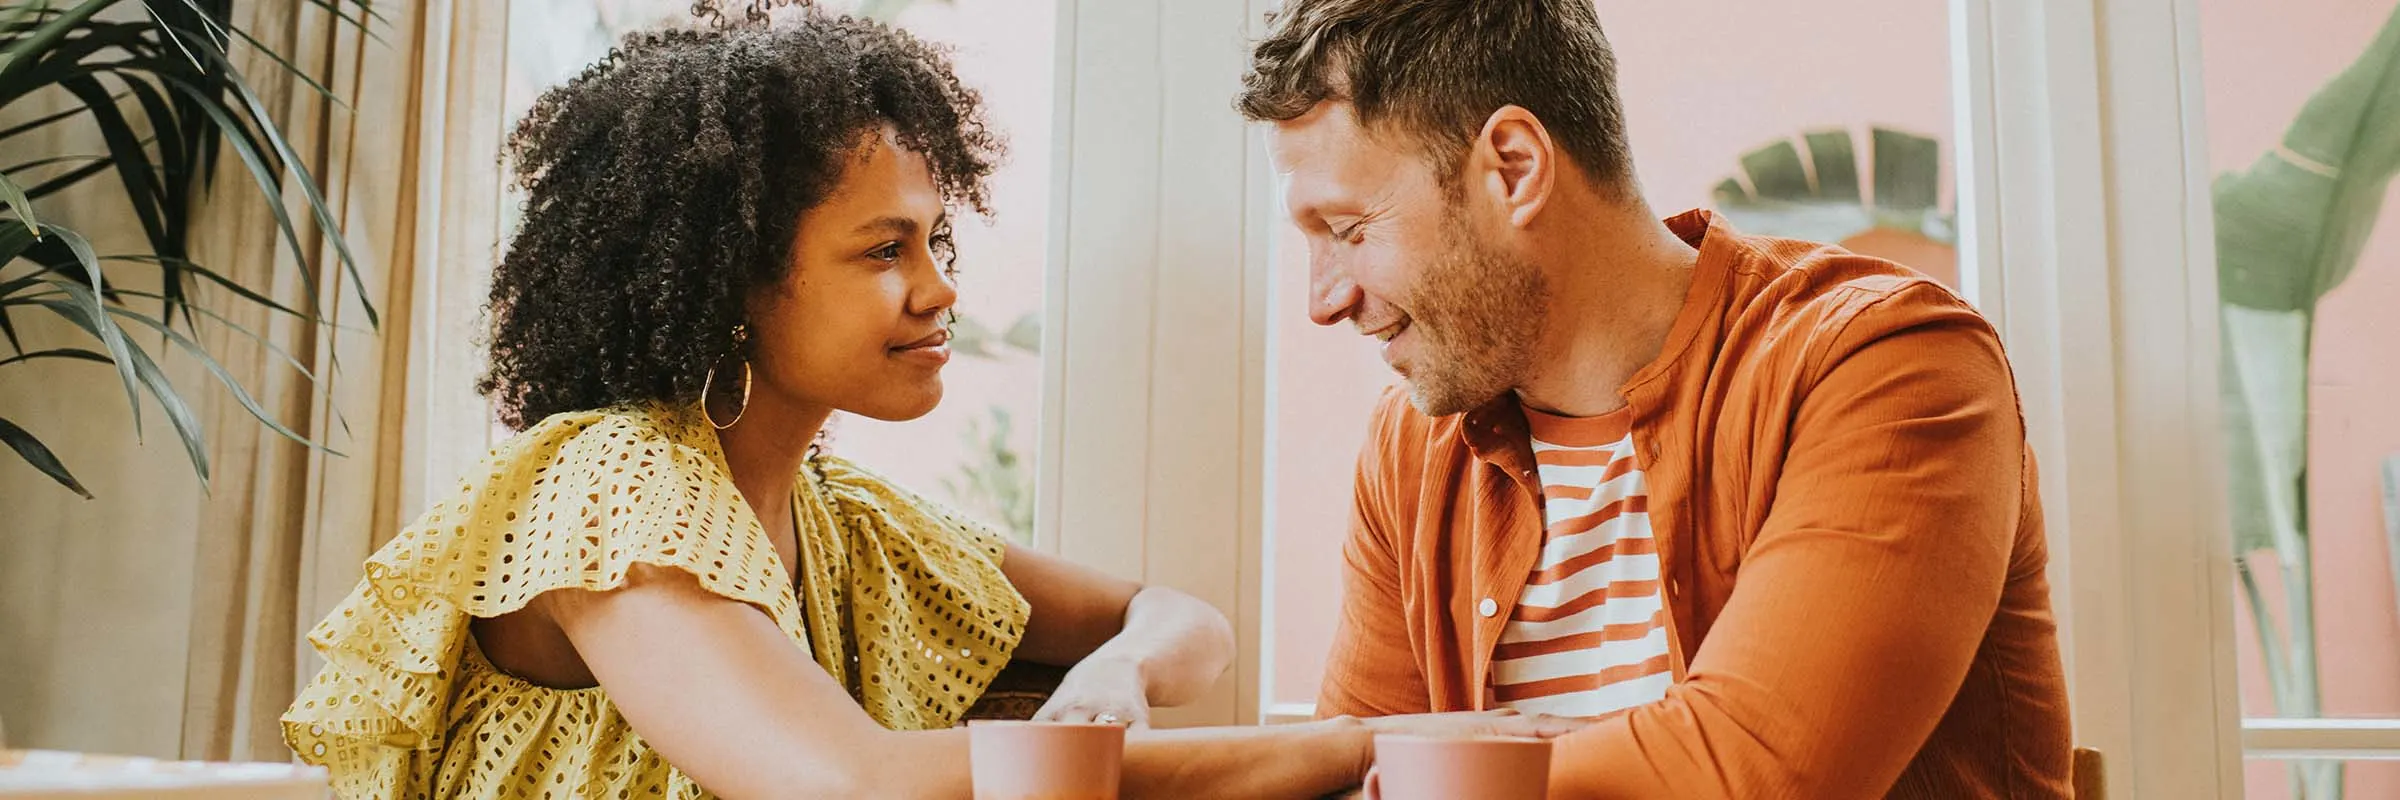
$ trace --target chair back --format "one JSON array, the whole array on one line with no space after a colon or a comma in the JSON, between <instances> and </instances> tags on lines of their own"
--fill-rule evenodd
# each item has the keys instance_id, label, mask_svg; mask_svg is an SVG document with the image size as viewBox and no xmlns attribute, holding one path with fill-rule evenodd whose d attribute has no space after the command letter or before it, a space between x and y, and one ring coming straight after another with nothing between
<instances>
[{"instance_id":1,"label":"chair back","mask_svg":"<svg viewBox=\"0 0 2400 800\"><path fill-rule=\"evenodd\" d=\"M2073 753L2071 778L2074 800L2106 800L2106 777L2104 761L2101 752L2093 748L2077 747Z\"/></svg>"}]
</instances>

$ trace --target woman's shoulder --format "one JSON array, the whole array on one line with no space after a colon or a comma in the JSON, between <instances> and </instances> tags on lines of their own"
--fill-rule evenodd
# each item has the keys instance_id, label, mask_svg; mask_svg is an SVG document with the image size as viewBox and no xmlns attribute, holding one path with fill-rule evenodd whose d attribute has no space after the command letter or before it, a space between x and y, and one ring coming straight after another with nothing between
<instances>
[{"instance_id":1,"label":"woman's shoulder","mask_svg":"<svg viewBox=\"0 0 2400 800\"><path fill-rule=\"evenodd\" d=\"M811 467L836 513L853 525L869 522L889 535L917 540L920 545L953 551L996 564L1004 557L1009 540L998 529L946 503L919 493L866 465L837 455L821 454L811 458Z\"/></svg>"},{"instance_id":2,"label":"woman's shoulder","mask_svg":"<svg viewBox=\"0 0 2400 800\"><path fill-rule=\"evenodd\" d=\"M656 404L644 404L553 414L494 446L483 461L487 467L516 465L532 461L547 467L603 460L635 462L646 454L655 460L647 466L658 466L657 458L675 459L668 464L684 466L696 461L712 463L713 439L696 430L696 411ZM482 477L506 477L506 473L486 470ZM471 474L466 481L472 483L477 476Z\"/></svg>"},{"instance_id":3,"label":"woman's shoulder","mask_svg":"<svg viewBox=\"0 0 2400 800\"><path fill-rule=\"evenodd\" d=\"M812 456L810 466L829 493L845 504L870 507L911 516L926 516L952 525L980 527L978 523L950 506L920 493L868 466L841 456L826 453Z\"/></svg>"},{"instance_id":4,"label":"woman's shoulder","mask_svg":"<svg viewBox=\"0 0 2400 800\"><path fill-rule=\"evenodd\" d=\"M709 432L695 432L682 412L657 405L555 414L501 443L447 495L368 561L370 577L381 567L420 573L424 564L449 565L431 580L442 589L477 586L466 598L471 610L483 617L512 610L540 591L568 583L595 589L610 588L633 562L701 568L697 573L713 590L721 577L737 588L721 593L745 599L764 599L760 583L773 552L759 537L757 524L727 473Z\"/></svg>"},{"instance_id":5,"label":"woman's shoulder","mask_svg":"<svg viewBox=\"0 0 2400 800\"><path fill-rule=\"evenodd\" d=\"M641 501L641 505L660 506L671 500L706 500L706 496L736 492L712 434L693 430L698 414L655 404L553 414L495 445L476 466L461 475L454 489L427 513L441 515L442 506L492 508L557 512L597 505L622 506Z\"/></svg>"}]
</instances>

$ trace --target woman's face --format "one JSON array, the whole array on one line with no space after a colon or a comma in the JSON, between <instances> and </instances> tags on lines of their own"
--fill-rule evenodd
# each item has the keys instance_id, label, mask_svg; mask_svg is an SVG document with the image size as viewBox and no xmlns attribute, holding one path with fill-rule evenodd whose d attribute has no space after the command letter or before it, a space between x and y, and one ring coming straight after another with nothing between
<instances>
[{"instance_id":1,"label":"woman's face","mask_svg":"<svg viewBox=\"0 0 2400 800\"><path fill-rule=\"evenodd\" d=\"M940 372L951 356L944 321L958 294L947 272L951 249L946 209L924 158L898 146L888 128L865 136L827 198L800 218L790 268L782 281L757 293L749 302L754 391L774 392L783 402L805 408L827 408L884 420L909 420L930 412L944 395Z\"/></svg>"}]
</instances>

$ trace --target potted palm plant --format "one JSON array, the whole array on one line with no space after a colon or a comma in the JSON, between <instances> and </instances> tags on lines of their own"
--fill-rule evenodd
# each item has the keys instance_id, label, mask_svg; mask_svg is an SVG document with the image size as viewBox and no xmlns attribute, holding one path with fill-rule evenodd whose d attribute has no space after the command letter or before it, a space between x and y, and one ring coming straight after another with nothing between
<instances>
[{"instance_id":1,"label":"potted palm plant","mask_svg":"<svg viewBox=\"0 0 2400 800\"><path fill-rule=\"evenodd\" d=\"M250 303L315 322L314 287L331 270L365 290L363 279L318 186L238 64L251 52L338 104L341 98L234 23L234 0L29 0L0 3L0 110L28 108L39 98L64 98L64 108L0 129L0 147L21 160L0 170L0 372L38 360L67 359L110 366L133 406L133 433L140 435L142 394L156 399L205 486L209 463L199 416L159 366L155 351L180 350L199 362L260 422L292 439L315 445L280 423L201 345L197 333L203 319L258 338L224 317L214 302ZM309 301L287 304L193 259L191 245L198 203L233 198L211 180L228 154L259 193L296 257ZM43 199L94 181L123 193L145 245L135 252L100 254L76 227L41 212ZM0 444L69 491L92 496L33 431L0 408ZM86 123L95 128L100 152L25 152L31 135L50 126ZM54 315L81 332L85 345L28 350L18 331L24 319ZM372 0L261 0L314 5L373 36L380 16ZM331 258L312 260L300 242L303 230L322 234L332 247Z\"/></svg>"}]
</instances>

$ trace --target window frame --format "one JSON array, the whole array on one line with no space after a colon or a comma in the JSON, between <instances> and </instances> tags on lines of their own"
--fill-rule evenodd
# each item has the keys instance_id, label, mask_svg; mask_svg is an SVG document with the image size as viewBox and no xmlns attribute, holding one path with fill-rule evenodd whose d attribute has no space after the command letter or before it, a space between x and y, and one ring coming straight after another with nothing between
<instances>
[{"instance_id":1,"label":"window frame","mask_svg":"<svg viewBox=\"0 0 2400 800\"><path fill-rule=\"evenodd\" d=\"M1260 720L1261 577L1267 288L1271 199L1262 143L1232 107L1250 38L1272 4L1263 0L1060 0L1050 273L1045 295L1044 374L1034 546L1124 577L1183 590L1215 605L1235 623L1239 655L1229 676L1196 703L1158 713L1157 725L1252 724Z\"/></svg>"},{"instance_id":2,"label":"window frame","mask_svg":"<svg viewBox=\"0 0 2400 800\"><path fill-rule=\"evenodd\" d=\"M2052 545L2051 573L2069 674L2078 744L2103 751L2113 794L2239 798L2245 758L2400 759L2400 719L2244 719L2238 701L2233 555L2224 511L2191 498L2223 497L2226 490L2218 386L2219 335L2197 0L1952 0L1960 78L1962 171L1971 170L1973 191L1960 194L1972 260L1997 265L1975 287L1993 294L1984 309L2005 334L2038 459Z\"/></svg>"}]
</instances>

